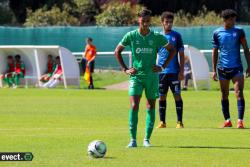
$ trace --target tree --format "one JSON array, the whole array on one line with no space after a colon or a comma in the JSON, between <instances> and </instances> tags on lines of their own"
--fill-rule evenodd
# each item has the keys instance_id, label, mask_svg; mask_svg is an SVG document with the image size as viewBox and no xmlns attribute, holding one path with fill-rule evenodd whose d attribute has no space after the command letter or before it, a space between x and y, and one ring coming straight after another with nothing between
<instances>
[{"instance_id":1,"label":"tree","mask_svg":"<svg viewBox=\"0 0 250 167\"><path fill-rule=\"evenodd\" d=\"M123 26L132 25L136 24L137 20L137 14L138 12L142 7L138 5L133 5L132 7L130 3L125 3L121 4L116 2L114 2L103 6L103 12L100 14L96 16L96 24L100 26Z\"/></svg>"},{"instance_id":2,"label":"tree","mask_svg":"<svg viewBox=\"0 0 250 167\"><path fill-rule=\"evenodd\" d=\"M46 5L44 7L39 9L34 12L33 11L29 9L27 12L27 17L26 21L24 25L27 26L62 26L75 25L79 25L79 20L71 15L70 15L69 11L71 10L69 6L66 4L64 4L64 6L62 10L58 7L57 6L53 6L49 11Z\"/></svg>"},{"instance_id":3,"label":"tree","mask_svg":"<svg viewBox=\"0 0 250 167\"><path fill-rule=\"evenodd\" d=\"M95 24L95 16L100 13L100 8L99 4L92 0L74 0L74 2L76 6L76 12L78 13L78 17L80 20L80 24L82 25L91 24Z\"/></svg>"}]
</instances>

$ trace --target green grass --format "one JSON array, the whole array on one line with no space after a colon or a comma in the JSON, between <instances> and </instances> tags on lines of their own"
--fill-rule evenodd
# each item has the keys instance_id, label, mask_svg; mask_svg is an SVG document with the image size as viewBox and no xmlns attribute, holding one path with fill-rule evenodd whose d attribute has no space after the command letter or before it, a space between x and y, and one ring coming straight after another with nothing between
<instances>
[{"instance_id":1,"label":"green grass","mask_svg":"<svg viewBox=\"0 0 250 167\"><path fill-rule=\"evenodd\" d=\"M125 74L123 72L117 71L111 71L113 70L105 71L98 71L96 70L94 74L93 72L93 77L95 88L101 89L106 86L113 84L122 82L128 80L129 77ZM84 79L83 80L83 76L81 76L81 80L80 82L81 86L80 87L85 89L89 86L88 85Z\"/></svg>"},{"instance_id":2,"label":"green grass","mask_svg":"<svg viewBox=\"0 0 250 167\"><path fill-rule=\"evenodd\" d=\"M135 149L126 149L125 146L129 143L128 126L128 98L127 91L83 90L69 90L57 89L51 90L29 89L21 89L17 90L9 89L0 89L0 152L32 152L34 156L33 162L0 162L0 166L9 167L17 166L26 167L58 167L130 167L134 166L139 167L164 167L168 166L172 167L179 166L192 167L196 166L209 167L235 167L247 166L250 162L250 129L241 130L233 128L231 129L218 129L223 120L220 108L219 91L191 91L183 92L184 106L184 117L185 129L175 129L176 117L172 96L169 96L168 103L167 122L168 128L164 129L155 129L151 140L154 147L150 148L145 148L141 147L144 133L145 121L145 97L141 101L138 130L138 141L139 147ZM108 149L106 158L102 159L90 159L86 154L87 145L94 139L100 139L106 142ZM235 126L237 116L236 109L236 102L233 94L230 92L230 104L233 122ZM250 90L245 91L246 103L246 111L245 126L250 128L249 106ZM159 119L157 113L156 125Z\"/></svg>"}]
</instances>

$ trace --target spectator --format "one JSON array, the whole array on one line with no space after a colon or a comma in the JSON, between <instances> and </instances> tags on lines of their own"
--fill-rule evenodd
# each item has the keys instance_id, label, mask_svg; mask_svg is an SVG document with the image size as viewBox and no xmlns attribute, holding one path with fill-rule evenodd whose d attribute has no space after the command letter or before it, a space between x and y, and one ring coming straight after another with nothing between
<instances>
[{"instance_id":1,"label":"spectator","mask_svg":"<svg viewBox=\"0 0 250 167\"><path fill-rule=\"evenodd\" d=\"M56 87L61 79L61 78L63 74L62 68L60 60L60 58L58 55L56 58L56 67L52 75L52 76L49 81L42 86L42 87L47 88L52 88Z\"/></svg>"},{"instance_id":2,"label":"spectator","mask_svg":"<svg viewBox=\"0 0 250 167\"><path fill-rule=\"evenodd\" d=\"M18 53L15 57L15 64L14 62L15 66L14 65L15 69L14 73L14 77L15 85L14 83L13 88L17 88L19 86L20 82L20 78L24 78L25 74L25 64L22 62L21 57Z\"/></svg>"},{"instance_id":3,"label":"spectator","mask_svg":"<svg viewBox=\"0 0 250 167\"><path fill-rule=\"evenodd\" d=\"M6 87L12 87L14 83L14 79L13 76L15 69L14 61L13 56L9 55L7 58L7 69L5 74L3 75L1 75L1 80L3 77L3 79L7 85Z\"/></svg>"},{"instance_id":4,"label":"spectator","mask_svg":"<svg viewBox=\"0 0 250 167\"><path fill-rule=\"evenodd\" d=\"M41 82L48 82L50 79L56 67L55 63L54 63L52 55L48 55L47 69L46 73L41 76L40 79Z\"/></svg>"},{"instance_id":5,"label":"spectator","mask_svg":"<svg viewBox=\"0 0 250 167\"><path fill-rule=\"evenodd\" d=\"M88 85L89 83L88 89L94 89L93 79L92 74L94 71L95 60L96 54L96 48L93 44L93 39L89 37L86 39L86 43L85 52L83 56L82 62L82 67L85 74L84 77L86 81L87 79Z\"/></svg>"},{"instance_id":6,"label":"spectator","mask_svg":"<svg viewBox=\"0 0 250 167\"><path fill-rule=\"evenodd\" d=\"M184 80L183 89L181 90L187 90L188 88L188 80L191 79L192 79L192 74L190 61L188 56L185 55L184 71Z\"/></svg>"}]
</instances>

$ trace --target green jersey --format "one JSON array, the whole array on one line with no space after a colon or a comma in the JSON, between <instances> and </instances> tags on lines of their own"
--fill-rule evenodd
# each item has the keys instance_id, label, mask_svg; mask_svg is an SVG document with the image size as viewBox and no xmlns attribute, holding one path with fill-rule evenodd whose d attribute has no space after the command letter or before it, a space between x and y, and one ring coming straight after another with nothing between
<instances>
[{"instance_id":1,"label":"green jersey","mask_svg":"<svg viewBox=\"0 0 250 167\"><path fill-rule=\"evenodd\" d=\"M151 31L145 36L142 36L139 31L140 30L134 30L129 32L128 32L123 38L119 44L123 46L128 46L131 48L132 54L132 67L136 69L137 71L136 75L141 76L153 73L152 68L156 63L157 56L157 52L159 48L165 46L168 42L165 37L161 34L157 32L153 31L149 30Z\"/></svg>"}]
</instances>

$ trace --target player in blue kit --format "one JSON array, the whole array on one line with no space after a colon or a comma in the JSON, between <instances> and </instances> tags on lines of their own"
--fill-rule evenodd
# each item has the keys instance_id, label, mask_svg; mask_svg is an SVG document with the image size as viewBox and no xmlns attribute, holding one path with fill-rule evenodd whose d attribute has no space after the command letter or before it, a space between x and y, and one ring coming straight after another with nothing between
<instances>
[{"instance_id":1,"label":"player in blue kit","mask_svg":"<svg viewBox=\"0 0 250 167\"><path fill-rule=\"evenodd\" d=\"M163 34L168 41L174 46L177 51L178 52L171 61L167 67L159 74L159 91L160 95L159 104L159 108L160 122L158 126L158 128L165 128L166 126L165 117L166 119L166 112L167 104L166 99L168 91L169 87L170 88L174 96L176 108L177 116L177 124L176 128L183 128L184 126L182 121L183 111L183 103L181 95L181 90L180 81L183 80L184 76L184 48L182 39L181 35L177 32L172 30L173 22L174 18L174 14L171 12L166 11L162 13L161 17L161 21L163 26ZM168 50L167 52L165 48L160 48L158 52L158 65L162 66L165 61L169 55ZM178 58L178 54L179 52L179 61Z\"/></svg>"},{"instance_id":2,"label":"player in blue kit","mask_svg":"<svg viewBox=\"0 0 250 167\"><path fill-rule=\"evenodd\" d=\"M221 100L222 110L225 120L225 121L222 127L233 127L230 119L229 104L228 95L229 97L229 88L230 80L232 80L234 87L235 94L237 99L238 117L238 123L237 128L244 128L243 122L245 107L245 102L243 93L244 85L244 79L243 68L241 60L240 51L240 45L242 45L247 63L246 77L249 77L250 73L250 55L245 33L243 29L235 26L235 22L237 15L236 11L229 9L223 10L221 15L224 22L224 26L215 30L213 34L212 42L213 46L212 56L213 68L213 78L216 82L219 78L221 93ZM218 50L220 50L220 55L218 55ZM216 78L218 74L218 79Z\"/></svg>"}]
</instances>

